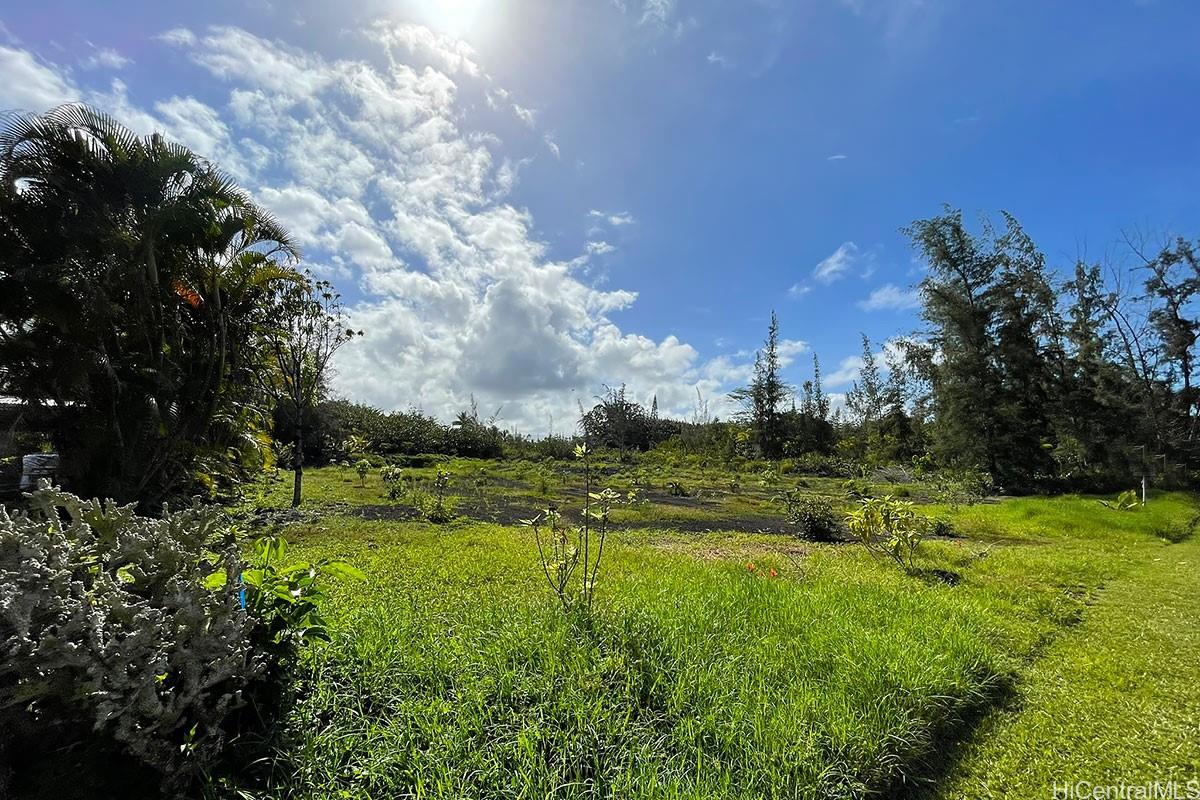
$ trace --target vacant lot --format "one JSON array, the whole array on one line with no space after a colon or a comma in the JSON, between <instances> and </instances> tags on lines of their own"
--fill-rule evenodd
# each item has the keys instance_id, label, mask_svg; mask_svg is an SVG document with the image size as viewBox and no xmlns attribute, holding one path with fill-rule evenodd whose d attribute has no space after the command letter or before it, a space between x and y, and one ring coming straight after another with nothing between
<instances>
[{"instance_id":1,"label":"vacant lot","mask_svg":"<svg viewBox=\"0 0 1200 800\"><path fill-rule=\"evenodd\" d=\"M288 733L272 772L276 792L293 797L853 797L871 794L958 797L1039 796L1055 781L1127 782L1195 778L1200 767L1200 667L1195 660L1200 606L1193 584L1200 547L1188 534L1195 509L1183 495L1159 495L1146 508L1118 512L1091 498L1011 499L950 509L927 502L918 507L951 523L952 534L922 543L918 575L907 575L850 543L816 544L791 537L772 499L783 488L838 496L841 482L830 479L610 467L600 483L636 493L634 504L619 509L601 575L599 612L591 624L564 614L551 600L530 530L513 522L549 503L578 507L579 483L571 466L452 461L409 469L415 481L446 468L460 518L446 525L429 524L401 500L392 501L374 471L363 479L343 467L309 474L309 500L300 514L268 511L285 505L287 484L266 484L249 513L284 526L295 553L347 558L371 575L368 585L336 587L330 609L338 635L306 663L309 696L290 715ZM922 501L921 487L872 486L869 491L900 490Z\"/></svg>"}]
</instances>

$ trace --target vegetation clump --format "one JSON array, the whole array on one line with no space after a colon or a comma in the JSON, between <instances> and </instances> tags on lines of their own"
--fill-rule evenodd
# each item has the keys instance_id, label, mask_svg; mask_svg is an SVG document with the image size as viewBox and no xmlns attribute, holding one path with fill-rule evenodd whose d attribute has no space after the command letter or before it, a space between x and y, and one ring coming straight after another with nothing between
<instances>
[{"instance_id":1,"label":"vegetation clump","mask_svg":"<svg viewBox=\"0 0 1200 800\"><path fill-rule=\"evenodd\" d=\"M829 542L837 540L844 531L845 527L833 505L828 500L803 493L797 490L791 490L781 494L779 498L783 505L786 519L795 527L798 536L812 541Z\"/></svg>"},{"instance_id":2,"label":"vegetation clump","mask_svg":"<svg viewBox=\"0 0 1200 800\"><path fill-rule=\"evenodd\" d=\"M285 543L279 538L259 546L257 561L244 562L233 534L216 508L195 506L154 519L136 515L132 506L88 500L44 486L30 496L31 512L0 511L0 721L58 737L73 731L84 747L108 740L134 761L159 775L167 792L181 792L217 768L230 741L259 729L279 712L285 679L304 640L327 637L317 606L321 574L361 577L350 565L329 559L315 564L282 564Z\"/></svg>"},{"instance_id":3,"label":"vegetation clump","mask_svg":"<svg viewBox=\"0 0 1200 800\"><path fill-rule=\"evenodd\" d=\"M858 507L849 513L846 518L847 528L864 547L874 555L887 556L908 573L915 569L916 552L929 527L926 519L915 511L913 502L897 500L890 496L875 498L863 498Z\"/></svg>"}]
</instances>

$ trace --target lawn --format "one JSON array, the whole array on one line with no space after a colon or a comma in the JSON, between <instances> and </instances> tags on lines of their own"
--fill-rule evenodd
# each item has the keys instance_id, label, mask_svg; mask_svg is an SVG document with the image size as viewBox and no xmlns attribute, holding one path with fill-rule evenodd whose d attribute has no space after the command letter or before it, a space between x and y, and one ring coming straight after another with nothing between
<instances>
[{"instance_id":1,"label":"lawn","mask_svg":"<svg viewBox=\"0 0 1200 800\"><path fill-rule=\"evenodd\" d=\"M361 485L352 471L334 467L310 472L305 513L282 522L297 557L344 557L369 573L366 585L335 585L327 609L335 628L334 642L314 649L304 667L305 699L292 711L272 774L273 793L287 797L504 797L758 798L895 796L986 797L1049 795L1051 780L1195 779L1200 758L1200 668L1181 654L1199 642L1193 581L1200 545L1186 534L1196 510L1184 495L1162 494L1137 511L1115 511L1090 498L1012 499L952 510L926 503L921 510L950 519L957 535L922 544L920 576L910 576L850 544L815 544L737 524L713 531L693 523L768 519L775 487L743 475L735 492L728 475L687 473L688 501L660 492L661 478L641 479L620 467L604 474L609 484L646 492L612 536L601 575L598 611L592 620L565 615L551 600L528 528L486 521L488 507L525 512L543 501L572 502L573 471L545 479L532 467L447 461L461 508L484 513L439 526L415 519L387 497L374 473ZM780 476L767 481L829 495L836 481ZM267 485L250 506L282 506L287 485Z\"/></svg>"}]
</instances>

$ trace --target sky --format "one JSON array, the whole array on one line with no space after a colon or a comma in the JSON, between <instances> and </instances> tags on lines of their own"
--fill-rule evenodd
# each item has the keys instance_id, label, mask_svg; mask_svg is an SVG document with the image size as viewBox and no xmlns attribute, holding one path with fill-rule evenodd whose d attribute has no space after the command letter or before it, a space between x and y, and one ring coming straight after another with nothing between
<instances>
[{"instance_id":1,"label":"sky","mask_svg":"<svg viewBox=\"0 0 1200 800\"><path fill-rule=\"evenodd\" d=\"M1123 231L1200 236L1200 6L1190 0L1103 0L1055 3L1008 0L377 0L172 3L43 1L0 12L0 108L39 112L68 101L86 101L141 133L161 131L218 164L289 227L310 269L336 283L364 336L337 354L334 392L386 410L416 408L447 420L475 399L485 417L499 410L498 424L535 435L573 432L579 403L624 382L632 398L687 417L701 395L713 413L728 415L727 391L746 382L773 309L779 318L785 378L797 386L812 375L812 353L820 355L826 389L840 397L856 378L862 333L882 343L921 330L915 287L923 271L901 229L951 204L972 219L1004 210L1015 214L1055 268L1069 268L1078 257L1119 260Z\"/></svg>"}]
</instances>

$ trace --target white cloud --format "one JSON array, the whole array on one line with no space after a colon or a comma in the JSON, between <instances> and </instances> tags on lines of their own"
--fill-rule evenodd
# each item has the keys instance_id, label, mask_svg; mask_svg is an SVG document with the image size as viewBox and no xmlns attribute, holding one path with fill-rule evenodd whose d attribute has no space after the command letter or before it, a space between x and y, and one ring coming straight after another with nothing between
<instances>
[{"instance_id":1,"label":"white cloud","mask_svg":"<svg viewBox=\"0 0 1200 800\"><path fill-rule=\"evenodd\" d=\"M386 47L392 57L396 58L395 50L402 48L407 54L421 58L452 75L462 73L472 77L479 77L484 73L476 61L477 54L468 43L433 31L425 26L410 24L398 24L380 19L369 28L368 36ZM400 61L406 61L401 55Z\"/></svg>"},{"instance_id":2,"label":"white cloud","mask_svg":"<svg viewBox=\"0 0 1200 800\"><path fill-rule=\"evenodd\" d=\"M591 209L588 213L589 218L601 221L613 227L617 227L634 224L636 221L632 214L628 212L619 212L611 213L602 211L595 209Z\"/></svg>"},{"instance_id":3,"label":"white cloud","mask_svg":"<svg viewBox=\"0 0 1200 800\"><path fill-rule=\"evenodd\" d=\"M546 146L554 156L558 160L561 156L560 148L550 134L545 134L543 138Z\"/></svg>"},{"instance_id":4,"label":"white cloud","mask_svg":"<svg viewBox=\"0 0 1200 800\"><path fill-rule=\"evenodd\" d=\"M858 246L852 241L847 241L842 244L830 255L817 264L813 271L814 278L822 283L829 284L841 279L856 264L860 257Z\"/></svg>"},{"instance_id":5,"label":"white cloud","mask_svg":"<svg viewBox=\"0 0 1200 800\"><path fill-rule=\"evenodd\" d=\"M157 39L171 45L178 46L190 46L194 44L196 40L195 34L191 30L181 27L177 27L166 31L158 35Z\"/></svg>"},{"instance_id":6,"label":"white cloud","mask_svg":"<svg viewBox=\"0 0 1200 800\"><path fill-rule=\"evenodd\" d=\"M828 386L835 387L848 386L857 379L864 364L863 358L859 356L850 356L842 360L836 370L825 377L824 381Z\"/></svg>"},{"instance_id":7,"label":"white cloud","mask_svg":"<svg viewBox=\"0 0 1200 800\"><path fill-rule=\"evenodd\" d=\"M515 115L533 129L535 125L536 119L536 111L523 107L516 103L512 103L512 109Z\"/></svg>"},{"instance_id":8,"label":"white cloud","mask_svg":"<svg viewBox=\"0 0 1200 800\"><path fill-rule=\"evenodd\" d=\"M85 69L93 69L104 68L112 70L119 70L131 64L131 60L112 48L100 48L79 64Z\"/></svg>"},{"instance_id":9,"label":"white cloud","mask_svg":"<svg viewBox=\"0 0 1200 800\"><path fill-rule=\"evenodd\" d=\"M858 303L858 307L866 311L889 310L906 310L919 307L921 303L920 291L916 289L902 289L891 283L875 288L870 294L868 298Z\"/></svg>"},{"instance_id":10,"label":"white cloud","mask_svg":"<svg viewBox=\"0 0 1200 800\"><path fill-rule=\"evenodd\" d=\"M848 158L848 156L844 154L835 154L828 156L826 160L833 162L844 160Z\"/></svg>"},{"instance_id":11,"label":"white cloud","mask_svg":"<svg viewBox=\"0 0 1200 800\"><path fill-rule=\"evenodd\" d=\"M788 291L789 295L794 299L802 297L812 291L812 286L804 283L798 283L790 287Z\"/></svg>"},{"instance_id":12,"label":"white cloud","mask_svg":"<svg viewBox=\"0 0 1200 800\"><path fill-rule=\"evenodd\" d=\"M675 0L644 0L641 17L639 21L639 25L655 25L661 27L666 25L673 13L675 5Z\"/></svg>"},{"instance_id":13,"label":"white cloud","mask_svg":"<svg viewBox=\"0 0 1200 800\"><path fill-rule=\"evenodd\" d=\"M708 368L694 348L670 335L659 341L620 329L607 316L636 302L637 294L624 289L602 290L582 281L580 267L616 248L600 236L583 243L580 255L563 263L549 258L529 212L503 202L525 160L501 154L501 140L486 132L464 130L459 81L475 81L496 106L513 105L508 93L493 84L467 51L419 31L376 28L370 34L392 57L386 71L364 61L331 60L232 28L217 28L183 46L191 59L230 85L227 120L230 141L268 143L273 160L272 181L257 187L255 195L287 224L308 254L330 274L352 276L363 296L352 308L354 323L368 334L339 353L334 388L350 397L388 409L416 405L445 419L466 405L472 393L488 406L504 405L503 422L528 431L545 431L552 416L559 431L571 429L576 397L587 402L603 383L627 382L632 396L647 400L656 393L663 413L687 413L699 388L721 408L725 377L745 364ZM613 228L634 223L628 212L594 212L588 217ZM418 69L402 59L415 46L431 63ZM204 116L197 110L188 117L199 137ZM556 152L552 136L533 139ZM451 55L433 58L433 47Z\"/></svg>"},{"instance_id":14,"label":"white cloud","mask_svg":"<svg viewBox=\"0 0 1200 800\"><path fill-rule=\"evenodd\" d=\"M724 67L729 65L729 61L726 56L715 51L711 51L708 55L706 59L708 63Z\"/></svg>"},{"instance_id":15,"label":"white cloud","mask_svg":"<svg viewBox=\"0 0 1200 800\"><path fill-rule=\"evenodd\" d=\"M120 79L101 89L79 91L65 71L16 48L0 47L0 69L13 79L0 86L0 102L39 109L82 96L142 134L156 129L210 157L233 175L291 230L312 269L336 279L350 302L354 325L368 334L339 353L333 387L350 398L388 409L418 406L445 419L467 405L472 394L488 406L504 405L503 423L531 432L572 429L576 398L588 402L603 384L627 383L632 396L646 403L656 394L663 414L689 414L698 391L710 399L712 413L722 413L730 381L743 382L750 367L743 356L702 361L696 349L672 335L658 340L620 329L610 316L638 300L633 290L600 288L586 281L588 262L614 250L605 234L580 243L578 256L561 261L549 256L530 211L505 202L526 159L490 132L466 129L468 102L459 102L460 89L470 84L470 94L513 102L479 67L470 50L440 36L374 27L365 38L390 58L333 59L230 27L170 31L158 37L207 72L217 87L204 87L205 103L193 96L172 96L138 106ZM635 224L631 213L593 210L587 217L607 230ZM526 132L525 148L554 147L553 139ZM780 345L790 359L806 345L790 340ZM408 63L414 49L426 65Z\"/></svg>"},{"instance_id":16,"label":"white cloud","mask_svg":"<svg viewBox=\"0 0 1200 800\"><path fill-rule=\"evenodd\" d=\"M797 356L808 351L809 347L807 342L799 340L782 339L778 342L777 351L781 365L786 366L793 362Z\"/></svg>"},{"instance_id":17,"label":"white cloud","mask_svg":"<svg viewBox=\"0 0 1200 800\"><path fill-rule=\"evenodd\" d=\"M602 241L589 241L586 246L588 254L593 255L602 255L610 253L618 249L608 242Z\"/></svg>"},{"instance_id":18,"label":"white cloud","mask_svg":"<svg viewBox=\"0 0 1200 800\"><path fill-rule=\"evenodd\" d=\"M60 104L81 99L82 95L63 71L43 62L26 50L0 45L0 75L5 76L0 83L0 109L33 112L42 112Z\"/></svg>"}]
</instances>

